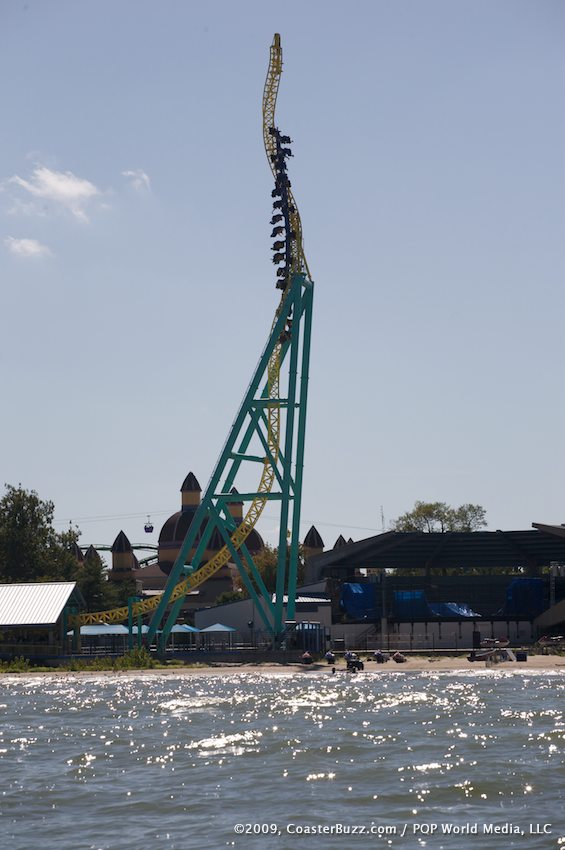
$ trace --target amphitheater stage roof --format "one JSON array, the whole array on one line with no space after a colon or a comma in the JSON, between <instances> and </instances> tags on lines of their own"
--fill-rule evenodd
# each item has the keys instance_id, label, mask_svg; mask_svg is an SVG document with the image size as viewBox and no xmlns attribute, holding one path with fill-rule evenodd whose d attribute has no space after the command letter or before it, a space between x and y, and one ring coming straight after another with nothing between
<instances>
[{"instance_id":1,"label":"amphitheater stage roof","mask_svg":"<svg viewBox=\"0 0 565 850\"><path fill-rule=\"evenodd\" d=\"M535 569L556 562L565 563L565 536L563 527L536 524L536 530L428 533L418 532L388 532L345 545L313 557L310 561L320 575L331 576L347 575L360 568L375 569L473 569L516 568Z\"/></svg>"}]
</instances>

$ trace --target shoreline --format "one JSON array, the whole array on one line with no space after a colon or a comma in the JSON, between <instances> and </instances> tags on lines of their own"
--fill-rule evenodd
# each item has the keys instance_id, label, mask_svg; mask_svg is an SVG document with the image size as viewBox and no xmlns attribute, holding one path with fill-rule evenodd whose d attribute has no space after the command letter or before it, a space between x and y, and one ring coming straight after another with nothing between
<instances>
[{"instance_id":1,"label":"shoreline","mask_svg":"<svg viewBox=\"0 0 565 850\"><path fill-rule=\"evenodd\" d=\"M188 677L245 675L250 674L278 675L283 676L300 674L305 676L322 675L332 676L332 666L336 669L336 676L354 679L358 676L364 677L376 674L438 672L478 672L485 669L507 672L525 672L540 671L565 673L565 656L533 655L523 662L501 662L488 667L484 661L471 662L465 657L442 656L409 658L405 663L399 664L391 660L383 664L365 660L365 671L354 674L347 672L345 663L341 660L334 665L321 662L305 665L299 662L279 663L264 662L260 663L223 663L197 666L178 666L151 668L132 668L120 670L63 670L55 667L50 670L0 671L0 683L18 677L41 677L54 678L71 676L90 677L163 675Z\"/></svg>"}]
</instances>

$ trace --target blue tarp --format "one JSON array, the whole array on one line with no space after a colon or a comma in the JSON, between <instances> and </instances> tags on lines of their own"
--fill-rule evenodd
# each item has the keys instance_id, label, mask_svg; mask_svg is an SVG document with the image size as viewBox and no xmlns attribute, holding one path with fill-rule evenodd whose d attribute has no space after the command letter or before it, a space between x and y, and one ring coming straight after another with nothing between
<instances>
[{"instance_id":1,"label":"blue tarp","mask_svg":"<svg viewBox=\"0 0 565 850\"><path fill-rule=\"evenodd\" d=\"M416 590L412 591L394 591L394 615L395 619L403 620L424 619L428 618L433 620L434 615L427 601L423 590Z\"/></svg>"},{"instance_id":2,"label":"blue tarp","mask_svg":"<svg viewBox=\"0 0 565 850\"><path fill-rule=\"evenodd\" d=\"M470 606L465 603L447 602L449 603L429 603L429 606L436 615L443 618L451 617L464 618L470 618L474 619L480 617L481 615L471 609Z\"/></svg>"},{"instance_id":3,"label":"blue tarp","mask_svg":"<svg viewBox=\"0 0 565 850\"><path fill-rule=\"evenodd\" d=\"M375 619L380 616L380 607L377 606L376 593L376 585L372 584L352 583L343 583L342 588L340 607L353 619Z\"/></svg>"},{"instance_id":4,"label":"blue tarp","mask_svg":"<svg viewBox=\"0 0 565 850\"><path fill-rule=\"evenodd\" d=\"M424 590L416 590L412 591L394 591L394 618L400 620L432 620L436 618L442 618L475 619L481 616L475 612L465 603L450 602L446 603L428 603Z\"/></svg>"},{"instance_id":5,"label":"blue tarp","mask_svg":"<svg viewBox=\"0 0 565 850\"><path fill-rule=\"evenodd\" d=\"M544 610L544 583L542 578L516 578L507 586L505 603L498 613L499 616L514 617L522 617L528 619L533 619Z\"/></svg>"}]
</instances>

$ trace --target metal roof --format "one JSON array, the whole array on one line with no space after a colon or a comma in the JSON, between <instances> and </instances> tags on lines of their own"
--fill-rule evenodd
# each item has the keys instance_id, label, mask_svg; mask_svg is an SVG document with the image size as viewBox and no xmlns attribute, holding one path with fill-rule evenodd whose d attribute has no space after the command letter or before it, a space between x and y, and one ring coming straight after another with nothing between
<instances>
[{"instance_id":1,"label":"metal roof","mask_svg":"<svg viewBox=\"0 0 565 850\"><path fill-rule=\"evenodd\" d=\"M17 626L25 626L54 625L57 621L76 588L76 582L48 582L44 583L28 583L0 585L0 627Z\"/></svg>"},{"instance_id":2,"label":"metal roof","mask_svg":"<svg viewBox=\"0 0 565 850\"><path fill-rule=\"evenodd\" d=\"M330 572L349 574L356 568L395 569L456 568L461 569L486 568L542 567L553 561L565 561L565 538L557 534L526 530L500 531L448 532L444 533L400 532L391 531L334 549L312 557L309 563L324 575Z\"/></svg>"},{"instance_id":3,"label":"metal roof","mask_svg":"<svg viewBox=\"0 0 565 850\"><path fill-rule=\"evenodd\" d=\"M296 595L295 602L297 604L307 603L308 604L331 604L331 599L324 593L318 594L314 593L299 594ZM283 604L288 604L288 595L285 594L283 598ZM276 594L272 593L272 602L276 603Z\"/></svg>"},{"instance_id":4,"label":"metal roof","mask_svg":"<svg viewBox=\"0 0 565 850\"><path fill-rule=\"evenodd\" d=\"M98 623L100 624L86 625L80 626L80 632L81 636L96 636L107 635L111 636L120 635L129 635L129 629L123 625L115 624Z\"/></svg>"}]
</instances>

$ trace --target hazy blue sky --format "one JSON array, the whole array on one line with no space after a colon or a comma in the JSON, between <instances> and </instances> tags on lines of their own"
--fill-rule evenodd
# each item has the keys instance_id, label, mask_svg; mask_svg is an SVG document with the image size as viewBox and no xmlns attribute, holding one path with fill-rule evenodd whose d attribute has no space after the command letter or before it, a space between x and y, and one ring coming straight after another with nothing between
<instances>
[{"instance_id":1,"label":"hazy blue sky","mask_svg":"<svg viewBox=\"0 0 565 850\"><path fill-rule=\"evenodd\" d=\"M60 529L72 518L83 530L82 542L111 542L122 527L134 543L142 541L144 514L152 514L156 529L179 504L179 486L190 469L205 485L266 337L277 300L270 257L271 178L261 142L261 96L273 32L281 32L285 64L278 105L279 125L294 138L291 178L302 216L306 250L316 289L303 507L303 534L313 521L330 547L340 532L358 539L381 527L381 504L388 523L419 499L483 503L491 529L528 528L532 521L565 523L563 370L565 178L564 76L565 4L557 0L376 0L357 2L187 2L128 0L4 0L0 5L1 136L0 223L1 480L31 488L55 502ZM268 513L259 529L273 540L275 517Z\"/></svg>"}]
</instances>

